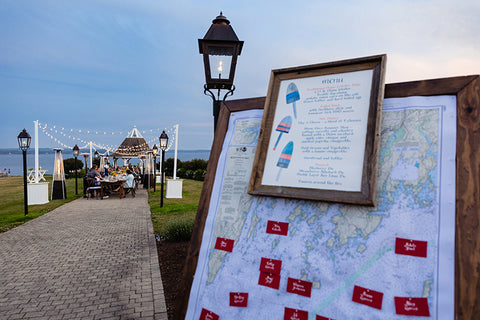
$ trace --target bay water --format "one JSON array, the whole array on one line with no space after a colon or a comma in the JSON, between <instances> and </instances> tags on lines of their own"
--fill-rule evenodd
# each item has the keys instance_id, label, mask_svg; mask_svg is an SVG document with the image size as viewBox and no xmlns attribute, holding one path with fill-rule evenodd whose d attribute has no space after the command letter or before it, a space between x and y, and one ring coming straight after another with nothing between
<instances>
[{"instance_id":1,"label":"bay water","mask_svg":"<svg viewBox=\"0 0 480 320\"><path fill-rule=\"evenodd\" d=\"M8 171L10 168L10 174L13 176L23 176L23 157L21 152L11 153L0 153L0 171L3 172L4 168ZM179 150L177 156L180 161L189 161L195 159L209 160L210 150ZM54 162L55 158L55 152L53 151L50 153L39 153L39 167L46 170L46 175L49 175L53 173ZM35 157L33 151L30 150L27 154L27 168L34 168L35 164ZM174 158L174 151L167 151L165 155L165 159ZM62 152L63 159L73 158L71 152L68 153ZM130 160L130 163L135 164L139 163L141 161L135 158ZM84 159L82 155L77 158L84 163ZM118 165L123 165L123 161L118 159ZM159 161L159 157L157 155L157 161ZM111 157L109 162L112 162Z\"/></svg>"}]
</instances>

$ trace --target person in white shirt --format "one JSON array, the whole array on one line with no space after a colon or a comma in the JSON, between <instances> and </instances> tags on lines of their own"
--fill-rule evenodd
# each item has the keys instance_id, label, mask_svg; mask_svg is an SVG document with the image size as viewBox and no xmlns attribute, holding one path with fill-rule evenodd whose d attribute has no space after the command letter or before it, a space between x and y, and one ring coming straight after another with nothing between
<instances>
[{"instance_id":1,"label":"person in white shirt","mask_svg":"<svg viewBox=\"0 0 480 320\"><path fill-rule=\"evenodd\" d=\"M131 170L129 169L126 170L127 176L123 179L122 180L124 181L123 186L125 188L132 188L133 186L134 177Z\"/></svg>"}]
</instances>

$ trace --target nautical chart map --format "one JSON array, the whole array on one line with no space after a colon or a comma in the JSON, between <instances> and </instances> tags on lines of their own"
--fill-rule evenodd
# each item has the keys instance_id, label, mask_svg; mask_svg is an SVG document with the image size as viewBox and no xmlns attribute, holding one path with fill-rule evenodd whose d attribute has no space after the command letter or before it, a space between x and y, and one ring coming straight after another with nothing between
<instances>
[{"instance_id":1,"label":"nautical chart map","mask_svg":"<svg viewBox=\"0 0 480 320\"><path fill-rule=\"evenodd\" d=\"M246 193L262 116L262 110L245 111L232 114L216 175L197 268L190 296L186 319L372 319L453 318L453 303L455 168L455 97L385 99L384 106L376 207L370 207L268 197L254 197Z\"/></svg>"}]
</instances>

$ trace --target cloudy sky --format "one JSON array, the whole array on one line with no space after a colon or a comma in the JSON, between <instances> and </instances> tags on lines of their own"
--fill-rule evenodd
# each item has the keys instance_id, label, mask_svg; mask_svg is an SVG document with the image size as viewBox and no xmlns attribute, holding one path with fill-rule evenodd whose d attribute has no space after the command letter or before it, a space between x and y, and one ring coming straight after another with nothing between
<instances>
[{"instance_id":1,"label":"cloudy sky","mask_svg":"<svg viewBox=\"0 0 480 320\"><path fill-rule=\"evenodd\" d=\"M57 142L40 131L40 147L73 146L76 142L64 134L110 146L120 144L129 130L136 126L148 141L153 141L163 129L171 130L173 125L179 124L179 149L209 149L213 138L212 99L203 94L204 75L202 58L198 50L197 38L202 38L220 11L227 17L244 46L238 61L235 85L237 89L231 99L266 96L270 70L387 53L386 83L445 77L480 74L480 0L362 0L317 1L311 0L242 1L186 0L165 1L155 0L0 0L0 148L17 147L16 136L25 127L33 136L34 120L59 131L47 131ZM90 136L80 136L90 130Z\"/></svg>"}]
</instances>

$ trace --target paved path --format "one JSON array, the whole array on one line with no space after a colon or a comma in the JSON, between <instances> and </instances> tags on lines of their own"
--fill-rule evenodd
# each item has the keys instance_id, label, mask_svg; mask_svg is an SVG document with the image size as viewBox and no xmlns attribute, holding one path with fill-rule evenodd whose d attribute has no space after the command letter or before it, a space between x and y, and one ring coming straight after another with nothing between
<instances>
[{"instance_id":1,"label":"paved path","mask_svg":"<svg viewBox=\"0 0 480 320\"><path fill-rule=\"evenodd\" d=\"M134 199L129 195L123 199L113 196L108 199L98 200L79 199L64 205L57 209L7 232L0 234L0 320L21 319L155 319L168 320L155 242L146 192L139 189Z\"/></svg>"}]
</instances>

